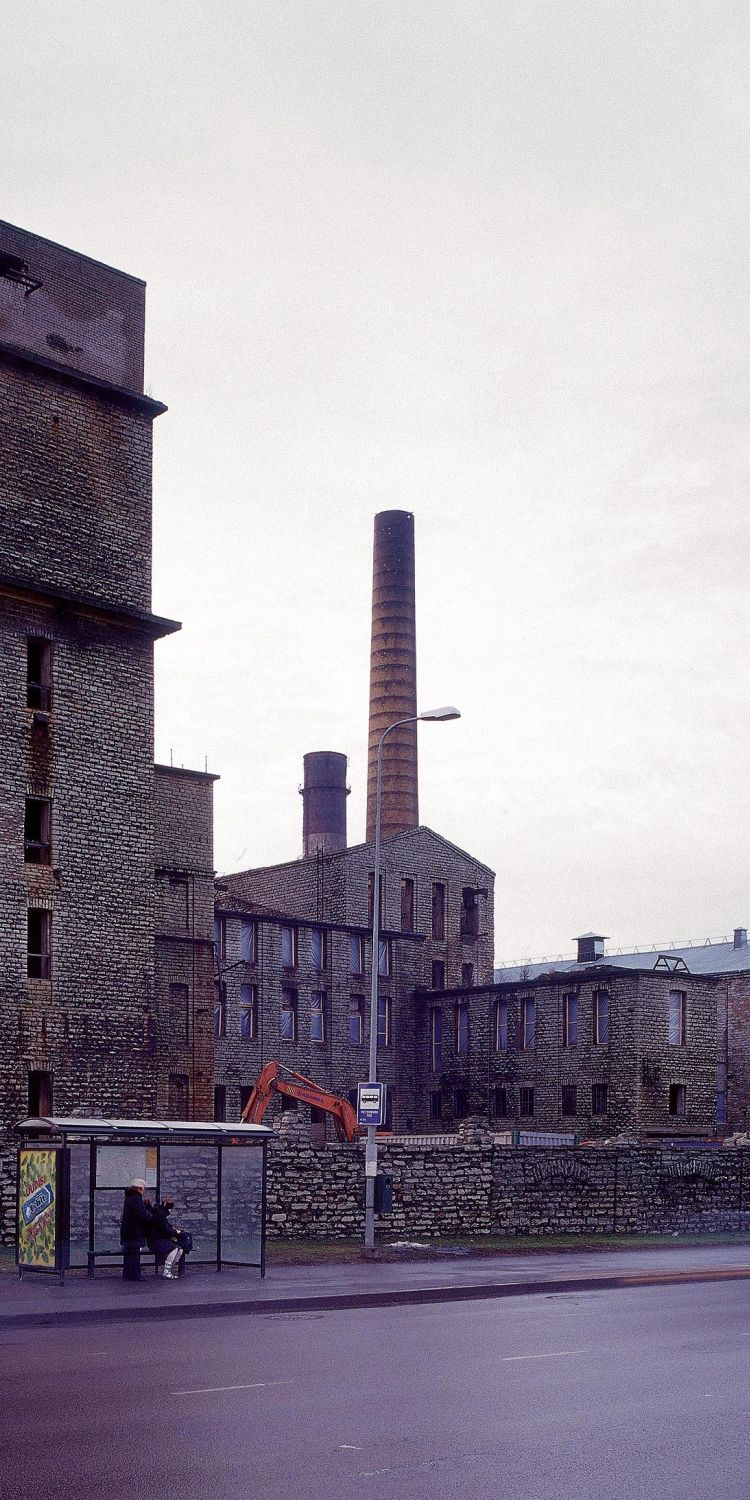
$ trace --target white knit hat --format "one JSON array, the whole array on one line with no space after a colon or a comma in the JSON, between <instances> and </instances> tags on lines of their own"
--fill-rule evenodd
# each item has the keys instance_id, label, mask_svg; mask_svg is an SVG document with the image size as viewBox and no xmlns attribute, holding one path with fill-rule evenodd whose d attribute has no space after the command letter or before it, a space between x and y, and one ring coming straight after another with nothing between
<instances>
[{"instance_id":1,"label":"white knit hat","mask_svg":"<svg viewBox=\"0 0 750 1500\"><path fill-rule=\"evenodd\" d=\"M145 1180L140 1178L134 1178L129 1186L145 1191L147 1185Z\"/></svg>"}]
</instances>

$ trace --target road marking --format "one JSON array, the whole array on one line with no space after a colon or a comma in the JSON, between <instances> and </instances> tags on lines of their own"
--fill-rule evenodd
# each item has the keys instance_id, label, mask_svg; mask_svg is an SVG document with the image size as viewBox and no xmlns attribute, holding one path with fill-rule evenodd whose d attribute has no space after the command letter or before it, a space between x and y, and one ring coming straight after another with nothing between
<instances>
[{"instance_id":1,"label":"road marking","mask_svg":"<svg viewBox=\"0 0 750 1500\"><path fill-rule=\"evenodd\" d=\"M200 1394L219 1393L287 1385L293 1383L289 1380L281 1380L277 1381L267 1381L217 1387L175 1391L170 1393L174 1396L180 1396Z\"/></svg>"},{"instance_id":2,"label":"road marking","mask_svg":"<svg viewBox=\"0 0 750 1500\"><path fill-rule=\"evenodd\" d=\"M587 1351L574 1349L573 1350L553 1351L539 1354L525 1355L505 1356L501 1357L501 1362L512 1362L544 1359L549 1358L568 1357L583 1354Z\"/></svg>"},{"instance_id":3,"label":"road marking","mask_svg":"<svg viewBox=\"0 0 750 1500\"><path fill-rule=\"evenodd\" d=\"M338 1446L340 1451L362 1451L362 1445L342 1444Z\"/></svg>"}]
</instances>

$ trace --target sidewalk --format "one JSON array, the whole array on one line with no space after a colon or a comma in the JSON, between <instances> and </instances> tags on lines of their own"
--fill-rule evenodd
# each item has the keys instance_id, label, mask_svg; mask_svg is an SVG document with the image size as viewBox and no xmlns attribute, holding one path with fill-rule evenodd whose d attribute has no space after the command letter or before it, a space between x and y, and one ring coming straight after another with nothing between
<instances>
[{"instance_id":1,"label":"sidewalk","mask_svg":"<svg viewBox=\"0 0 750 1500\"><path fill-rule=\"evenodd\" d=\"M68 1273L63 1288L52 1277L3 1275L0 1279L0 1330L25 1327L58 1327L117 1320L278 1313L426 1303L726 1279L750 1279L750 1244L589 1252L538 1252L531 1254L462 1257L391 1262L270 1267L264 1282L257 1271L228 1267L221 1272L193 1265L184 1278L169 1283L147 1271L139 1284L124 1283L118 1274L104 1270L90 1280L81 1272Z\"/></svg>"}]
</instances>

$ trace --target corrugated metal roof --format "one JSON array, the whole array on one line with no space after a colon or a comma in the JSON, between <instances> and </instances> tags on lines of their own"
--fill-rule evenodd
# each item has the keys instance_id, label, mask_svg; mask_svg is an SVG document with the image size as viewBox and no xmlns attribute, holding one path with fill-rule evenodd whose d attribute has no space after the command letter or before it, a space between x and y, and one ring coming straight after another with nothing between
<instances>
[{"instance_id":1,"label":"corrugated metal roof","mask_svg":"<svg viewBox=\"0 0 750 1500\"><path fill-rule=\"evenodd\" d=\"M720 942L708 942L680 947L653 948L626 953L605 954L601 959L580 963L574 958L558 958L535 963L495 968L494 975L495 983L520 983L549 974L568 973L599 968L620 968L634 970L664 969L670 966L662 960L680 960L691 974L729 974L750 971L750 944L735 949L733 941Z\"/></svg>"}]
</instances>

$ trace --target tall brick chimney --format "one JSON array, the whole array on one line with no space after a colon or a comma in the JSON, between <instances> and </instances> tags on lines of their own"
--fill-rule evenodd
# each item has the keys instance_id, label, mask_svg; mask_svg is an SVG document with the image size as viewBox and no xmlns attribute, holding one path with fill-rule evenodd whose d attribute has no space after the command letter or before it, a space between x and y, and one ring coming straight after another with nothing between
<instances>
[{"instance_id":1,"label":"tall brick chimney","mask_svg":"<svg viewBox=\"0 0 750 1500\"><path fill-rule=\"evenodd\" d=\"M375 836L376 774L377 747L380 736L390 724L417 714L416 670L414 516L408 511L386 511L375 516L374 545L366 839L371 843ZM384 838L418 825L417 725L413 724L395 731L384 743L382 766L381 833Z\"/></svg>"}]
</instances>

